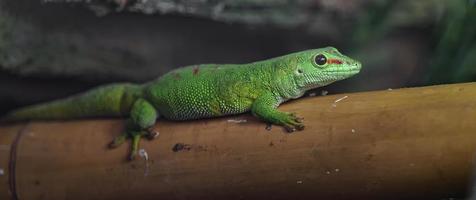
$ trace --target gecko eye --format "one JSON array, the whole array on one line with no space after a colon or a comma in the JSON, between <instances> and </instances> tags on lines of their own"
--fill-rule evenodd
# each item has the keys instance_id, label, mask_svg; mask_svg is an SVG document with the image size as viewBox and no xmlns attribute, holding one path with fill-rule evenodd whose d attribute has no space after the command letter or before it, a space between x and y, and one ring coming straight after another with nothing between
<instances>
[{"instance_id":1,"label":"gecko eye","mask_svg":"<svg viewBox=\"0 0 476 200\"><path fill-rule=\"evenodd\" d=\"M325 64L326 64L327 60L327 59L324 55L320 54L315 57L315 62L317 65L321 65L321 66Z\"/></svg>"}]
</instances>

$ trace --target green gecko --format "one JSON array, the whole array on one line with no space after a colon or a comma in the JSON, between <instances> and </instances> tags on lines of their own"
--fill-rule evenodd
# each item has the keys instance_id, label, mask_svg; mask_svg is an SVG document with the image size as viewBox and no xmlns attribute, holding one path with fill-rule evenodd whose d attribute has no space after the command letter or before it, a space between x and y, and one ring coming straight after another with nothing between
<instances>
[{"instance_id":1,"label":"green gecko","mask_svg":"<svg viewBox=\"0 0 476 200\"><path fill-rule=\"evenodd\" d=\"M342 54L335 48L329 47L298 52L271 59L245 64L205 64L188 66L171 71L155 80L143 84L121 83L102 86L82 94L44 104L35 105L20 109L7 114L3 121L41 120L70 119L92 117L104 117L123 116L128 118L124 132L111 142L110 147L117 147L128 139L132 139L131 151L129 157L132 161L136 155L141 137L153 138L155 134L151 129L159 117L174 120L188 120L237 114L251 111L253 115L268 123L283 126L288 132L305 129L301 119L292 113L278 111L277 107L287 100L299 98L308 90L330 84L336 81L343 80L360 72L361 63Z\"/></svg>"}]
</instances>

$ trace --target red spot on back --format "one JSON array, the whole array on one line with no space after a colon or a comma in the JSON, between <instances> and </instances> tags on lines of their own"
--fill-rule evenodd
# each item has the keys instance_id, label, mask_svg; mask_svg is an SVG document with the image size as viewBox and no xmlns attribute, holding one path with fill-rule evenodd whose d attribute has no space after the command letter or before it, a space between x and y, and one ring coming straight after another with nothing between
<instances>
[{"instance_id":1,"label":"red spot on back","mask_svg":"<svg viewBox=\"0 0 476 200\"><path fill-rule=\"evenodd\" d=\"M193 75L197 75L199 72L199 66L194 66L193 69Z\"/></svg>"},{"instance_id":2,"label":"red spot on back","mask_svg":"<svg viewBox=\"0 0 476 200\"><path fill-rule=\"evenodd\" d=\"M337 59L328 59L327 62L329 64L342 64L343 62L341 60Z\"/></svg>"}]
</instances>

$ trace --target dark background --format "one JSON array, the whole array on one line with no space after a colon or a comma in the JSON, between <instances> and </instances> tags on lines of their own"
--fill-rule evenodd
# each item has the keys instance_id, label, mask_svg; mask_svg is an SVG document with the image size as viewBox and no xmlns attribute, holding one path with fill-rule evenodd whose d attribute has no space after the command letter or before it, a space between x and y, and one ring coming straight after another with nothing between
<instances>
[{"instance_id":1,"label":"dark background","mask_svg":"<svg viewBox=\"0 0 476 200\"><path fill-rule=\"evenodd\" d=\"M364 67L359 75L324 88L331 93L365 91L475 81L476 77L476 0L433 0L421 1L403 0L399 1L385 0L304 0L300 1L282 0L236 0L232 1L162 0L135 1L131 0L62 1L0 0L0 114L17 107L63 97L86 90L97 85L112 82L146 82L176 67L200 63L245 63L273 57L305 49L335 46L342 52L362 62Z\"/></svg>"}]
</instances>

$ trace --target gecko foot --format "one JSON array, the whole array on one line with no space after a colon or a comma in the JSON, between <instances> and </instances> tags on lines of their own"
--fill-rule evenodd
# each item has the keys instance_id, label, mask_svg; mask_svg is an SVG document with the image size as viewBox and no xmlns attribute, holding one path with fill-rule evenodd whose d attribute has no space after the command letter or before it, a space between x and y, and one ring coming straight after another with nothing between
<instances>
[{"instance_id":1,"label":"gecko foot","mask_svg":"<svg viewBox=\"0 0 476 200\"><path fill-rule=\"evenodd\" d=\"M132 137L131 151L129 155L128 160L130 161L134 160L137 154L140 140L142 135L140 134L134 134Z\"/></svg>"},{"instance_id":2,"label":"gecko foot","mask_svg":"<svg viewBox=\"0 0 476 200\"><path fill-rule=\"evenodd\" d=\"M305 126L301 124L293 126L284 126L285 130L289 133L293 133L292 132L304 130L304 128Z\"/></svg>"},{"instance_id":3,"label":"gecko foot","mask_svg":"<svg viewBox=\"0 0 476 200\"><path fill-rule=\"evenodd\" d=\"M286 117L282 122L283 126L288 133L294 132L296 131L300 131L304 129L303 118L299 117L298 117L293 113L287 113Z\"/></svg>"},{"instance_id":4,"label":"gecko foot","mask_svg":"<svg viewBox=\"0 0 476 200\"><path fill-rule=\"evenodd\" d=\"M123 144L127 139L131 139L132 143L131 144L131 149L127 159L131 161L134 160L138 152L139 146L140 141L142 137L144 137L150 140L153 139L159 135L159 131L154 131L151 129L146 129L148 130L136 131L127 131L122 134L118 136L109 144L109 148L116 148Z\"/></svg>"},{"instance_id":5,"label":"gecko foot","mask_svg":"<svg viewBox=\"0 0 476 200\"><path fill-rule=\"evenodd\" d=\"M108 147L111 148L116 148L125 142L128 137L128 134L125 132L120 135L114 138L112 142L110 143L109 143Z\"/></svg>"}]
</instances>

